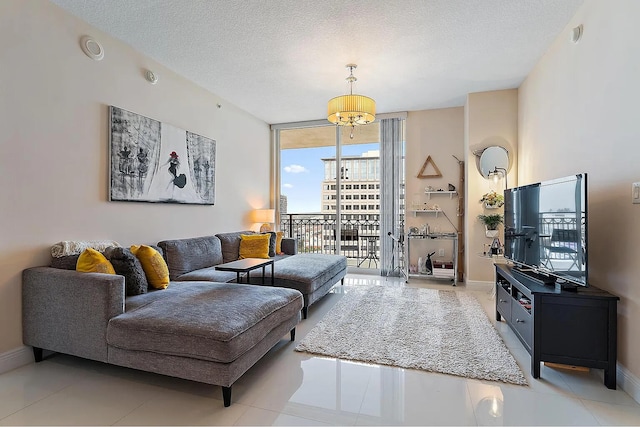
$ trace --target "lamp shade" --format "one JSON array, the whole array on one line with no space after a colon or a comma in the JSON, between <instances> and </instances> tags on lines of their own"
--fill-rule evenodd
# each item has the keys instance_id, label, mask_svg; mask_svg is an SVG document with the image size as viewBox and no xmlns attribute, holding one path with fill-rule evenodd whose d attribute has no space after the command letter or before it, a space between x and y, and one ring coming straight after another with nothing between
<instances>
[{"instance_id":1,"label":"lamp shade","mask_svg":"<svg viewBox=\"0 0 640 427\"><path fill-rule=\"evenodd\" d=\"M253 222L258 223L275 223L275 209L257 209L252 212Z\"/></svg>"},{"instance_id":2,"label":"lamp shade","mask_svg":"<svg viewBox=\"0 0 640 427\"><path fill-rule=\"evenodd\" d=\"M338 125L362 125L367 124L375 120L376 105L374 100L366 96L354 94L349 94L336 97L332 99L328 102L328 121Z\"/></svg>"}]
</instances>

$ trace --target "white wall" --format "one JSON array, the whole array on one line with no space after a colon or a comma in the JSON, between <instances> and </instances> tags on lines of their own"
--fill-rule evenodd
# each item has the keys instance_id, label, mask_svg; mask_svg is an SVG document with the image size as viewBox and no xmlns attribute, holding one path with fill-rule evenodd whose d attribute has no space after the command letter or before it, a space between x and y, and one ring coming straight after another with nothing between
<instances>
[{"instance_id":1,"label":"white wall","mask_svg":"<svg viewBox=\"0 0 640 427\"><path fill-rule=\"evenodd\" d=\"M458 197L450 198L444 195L434 195L429 199L424 193L427 186L447 190L449 182L460 190L460 167L453 154L460 160L464 160L464 107L451 108L408 112L406 124L406 190L405 194L406 218L405 229L414 226L419 228L427 222L433 231L435 227L440 232L454 232L458 225ZM411 264L417 264L418 257L425 259L428 252L437 251L433 259L452 260L452 242L443 240L426 240L412 239L411 243ZM418 213L415 217L411 211L413 201L423 204L438 204L445 212L453 225L440 213L437 218L434 213ZM418 179L417 176L429 155L442 174L442 177ZM425 174L434 174L434 169L429 165ZM445 257L438 256L438 249L445 249Z\"/></svg>"},{"instance_id":2,"label":"white wall","mask_svg":"<svg viewBox=\"0 0 640 427\"><path fill-rule=\"evenodd\" d=\"M503 214L503 209L487 211L480 202L482 195L492 190L502 195L506 181L500 180L497 184L481 175L478 168L478 157L475 153L480 153L489 146L500 146L508 150L510 163L507 182L510 188L516 186L518 121L518 89L503 90L468 94L465 113L466 189L465 219L467 226L465 237L465 246L467 250L467 282L490 282L494 280L494 268L492 259L480 256L485 251L485 244L491 244L493 239L486 237L484 225L476 218L480 214ZM500 238L503 243L503 227L500 227Z\"/></svg>"},{"instance_id":3,"label":"white wall","mask_svg":"<svg viewBox=\"0 0 640 427\"><path fill-rule=\"evenodd\" d=\"M588 231L589 282L620 297L618 309L618 366L635 377L635 397L640 396L640 356L640 248L640 204L631 205L631 183L640 181L640 128L638 122L638 102L640 98L640 39L637 35L637 18L640 14L640 2L632 0L605 1L587 0L530 74L519 90L519 183L523 184L583 172L588 173ZM578 45L569 42L569 30L580 24L584 25L584 34ZM618 381L629 381L623 377Z\"/></svg>"},{"instance_id":4,"label":"white wall","mask_svg":"<svg viewBox=\"0 0 640 427\"><path fill-rule=\"evenodd\" d=\"M156 243L160 240L204 235L250 227L247 214L250 209L269 205L270 138L268 125L141 55L128 46L96 30L47 1L2 0L0 5L0 148L2 153L0 201L0 355L22 346L21 327L21 271L26 267L49 264L51 245L61 240L113 239L124 245L136 243ZM164 205L108 201L108 105L114 105L217 140L216 204L212 206ZM104 45L105 57L101 62L90 59L80 50L79 38L86 33L96 38ZM160 76L157 85L151 85L142 77L145 67L153 70Z\"/></svg>"}]
</instances>

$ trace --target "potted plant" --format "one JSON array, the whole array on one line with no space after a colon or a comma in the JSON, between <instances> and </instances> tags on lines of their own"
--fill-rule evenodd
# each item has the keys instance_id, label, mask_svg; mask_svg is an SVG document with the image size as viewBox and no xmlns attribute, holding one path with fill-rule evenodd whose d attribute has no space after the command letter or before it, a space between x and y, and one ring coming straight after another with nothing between
<instances>
[{"instance_id":1,"label":"potted plant","mask_svg":"<svg viewBox=\"0 0 640 427\"><path fill-rule=\"evenodd\" d=\"M487 237L495 238L498 234L498 226L503 223L503 216L500 214L494 214L486 215L482 214L477 217L485 226L486 231L485 233Z\"/></svg>"},{"instance_id":2,"label":"potted plant","mask_svg":"<svg viewBox=\"0 0 640 427\"><path fill-rule=\"evenodd\" d=\"M504 205L504 196L493 191L491 191L483 195L480 201L484 203L485 208L490 209L496 209Z\"/></svg>"}]
</instances>

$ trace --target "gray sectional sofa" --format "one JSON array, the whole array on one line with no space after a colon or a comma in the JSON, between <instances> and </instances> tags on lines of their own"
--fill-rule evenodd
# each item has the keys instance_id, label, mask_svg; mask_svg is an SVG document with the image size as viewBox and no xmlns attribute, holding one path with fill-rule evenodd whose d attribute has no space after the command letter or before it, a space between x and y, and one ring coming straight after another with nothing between
<instances>
[{"instance_id":1,"label":"gray sectional sofa","mask_svg":"<svg viewBox=\"0 0 640 427\"><path fill-rule=\"evenodd\" d=\"M221 386L225 407L231 404L231 385L289 332L291 340L295 340L295 329L303 312L306 318L307 308L327 293L330 288L346 275L346 258L332 255L295 254L295 241L288 241L282 245L288 254L280 256L275 264L276 280L275 287L248 284L224 283L235 279L236 274L215 270L215 265L238 258L239 236L242 232L188 239L168 240L158 243L169 267L171 282L166 289L149 291L139 295L126 296L125 276L76 272L72 263L64 268L34 267L23 271L23 343L33 347L36 362L42 361L44 349L122 366Z\"/></svg>"},{"instance_id":2,"label":"gray sectional sofa","mask_svg":"<svg viewBox=\"0 0 640 427\"><path fill-rule=\"evenodd\" d=\"M157 244L163 251L169 270L171 280L180 281L194 281L230 282L236 280L236 273L216 270L215 265L234 261L239 258L240 235L254 233L250 231L240 231L193 238L161 241ZM283 239L282 246L284 254L275 256L274 278L276 286L296 289L302 293L304 299L303 318L307 318L309 307L328 293L332 286L339 281L343 283L347 268L346 257L338 255L320 254L297 254L295 239ZM256 277L252 277L251 283L259 284L261 280Z\"/></svg>"}]
</instances>

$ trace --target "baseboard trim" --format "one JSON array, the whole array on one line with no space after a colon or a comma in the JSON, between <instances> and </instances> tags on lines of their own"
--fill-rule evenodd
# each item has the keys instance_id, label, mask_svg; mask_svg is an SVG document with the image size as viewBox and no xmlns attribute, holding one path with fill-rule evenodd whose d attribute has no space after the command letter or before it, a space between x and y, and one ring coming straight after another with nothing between
<instances>
[{"instance_id":1,"label":"baseboard trim","mask_svg":"<svg viewBox=\"0 0 640 427\"><path fill-rule=\"evenodd\" d=\"M467 289L477 291L484 291L488 292L492 291L492 290L495 285L495 283L490 281L473 281L467 280L465 283Z\"/></svg>"},{"instance_id":2,"label":"baseboard trim","mask_svg":"<svg viewBox=\"0 0 640 427\"><path fill-rule=\"evenodd\" d=\"M33 353L31 347L23 346L4 353L0 354L0 374L4 373L17 368L24 365L35 362L34 361Z\"/></svg>"},{"instance_id":3,"label":"baseboard trim","mask_svg":"<svg viewBox=\"0 0 640 427\"><path fill-rule=\"evenodd\" d=\"M636 377L625 367L618 362L617 365L617 385L633 398L636 402L640 403L640 379Z\"/></svg>"}]
</instances>

